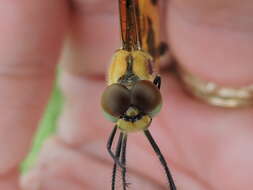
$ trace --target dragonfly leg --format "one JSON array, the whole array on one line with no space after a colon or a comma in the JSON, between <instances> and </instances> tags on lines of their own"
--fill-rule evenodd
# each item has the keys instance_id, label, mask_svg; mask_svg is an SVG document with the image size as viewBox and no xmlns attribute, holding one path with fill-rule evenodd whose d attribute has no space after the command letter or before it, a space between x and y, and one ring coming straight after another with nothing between
<instances>
[{"instance_id":1,"label":"dragonfly leg","mask_svg":"<svg viewBox=\"0 0 253 190\"><path fill-rule=\"evenodd\" d=\"M165 171L166 175L170 188L170 190L176 190L176 186L174 182L173 178L170 172L167 164L166 161L163 156L159 148L149 131L150 130L144 130L144 133L149 141L151 145L158 157Z\"/></svg>"},{"instance_id":2,"label":"dragonfly leg","mask_svg":"<svg viewBox=\"0 0 253 190\"><path fill-rule=\"evenodd\" d=\"M122 169L126 167L123 165L122 164L112 151L112 145L116 132L118 127L116 125L113 130L114 131L112 131L107 143L107 149L110 155L113 159Z\"/></svg>"},{"instance_id":3,"label":"dragonfly leg","mask_svg":"<svg viewBox=\"0 0 253 190\"><path fill-rule=\"evenodd\" d=\"M159 56L162 56L166 54L166 53L169 49L168 44L165 42L160 42L159 47L158 45L158 50Z\"/></svg>"},{"instance_id":4,"label":"dragonfly leg","mask_svg":"<svg viewBox=\"0 0 253 190\"><path fill-rule=\"evenodd\" d=\"M121 162L124 166L126 163L126 152L127 138L127 134L124 134L122 141L122 147L121 158ZM127 183L126 178L126 168L122 168L122 176L123 190L126 190L129 184Z\"/></svg>"},{"instance_id":5,"label":"dragonfly leg","mask_svg":"<svg viewBox=\"0 0 253 190\"><path fill-rule=\"evenodd\" d=\"M160 90L161 84L161 77L158 75L157 75L154 80L153 82Z\"/></svg>"},{"instance_id":6,"label":"dragonfly leg","mask_svg":"<svg viewBox=\"0 0 253 190\"><path fill-rule=\"evenodd\" d=\"M123 133L120 133L120 134L117 145L115 155L116 158L119 159L121 151L122 145ZM111 187L113 187L110 189L115 190L115 183L117 168L117 164L115 161L114 163L112 175L112 185Z\"/></svg>"}]
</instances>

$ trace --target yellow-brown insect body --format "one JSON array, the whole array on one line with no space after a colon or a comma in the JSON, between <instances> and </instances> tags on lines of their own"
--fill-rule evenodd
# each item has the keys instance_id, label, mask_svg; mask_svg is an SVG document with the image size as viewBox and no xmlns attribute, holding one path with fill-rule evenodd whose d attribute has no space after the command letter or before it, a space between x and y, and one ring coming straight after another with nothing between
<instances>
[{"instance_id":1,"label":"yellow-brown insect body","mask_svg":"<svg viewBox=\"0 0 253 190\"><path fill-rule=\"evenodd\" d=\"M125 78L125 82L129 81L129 87L131 87L131 83L133 83L137 80L148 80L152 81L154 78L154 76L152 72L152 64L153 60L151 56L147 53L143 51L139 50L132 51L128 51L120 49L121 50L116 51L112 59L112 62L109 68L108 75L108 85L110 85L114 83L122 83Z\"/></svg>"},{"instance_id":2,"label":"yellow-brown insect body","mask_svg":"<svg viewBox=\"0 0 253 190\"><path fill-rule=\"evenodd\" d=\"M158 67L157 63L160 55L159 52L159 47L161 43L160 34L160 24L159 13L158 0L119 0L122 2L120 6L121 36L123 44L123 49L130 50L137 48L141 49L149 53L153 58L156 63L156 67ZM135 6L126 6L131 2Z\"/></svg>"},{"instance_id":3,"label":"yellow-brown insect body","mask_svg":"<svg viewBox=\"0 0 253 190\"><path fill-rule=\"evenodd\" d=\"M142 131L147 138L153 149L156 153L166 174L170 190L176 190L175 184L164 157L152 136L148 128L152 122L152 118L160 111L162 103L162 99L160 91L161 82L161 78L158 74L158 62L160 57L165 54L167 47L166 43L160 42L159 33L158 0L119 0L120 23L122 44L121 49L117 50L114 55L108 72L108 76L107 80L108 84L103 93L101 99L101 106L106 118L115 123L115 125L107 142L107 149L114 161L111 189L116 190L115 182L118 165L121 167L122 181L123 190L127 189L126 171L126 149L128 133L133 132ZM118 128L120 132L115 152L113 149L113 144Z\"/></svg>"},{"instance_id":4,"label":"yellow-brown insect body","mask_svg":"<svg viewBox=\"0 0 253 190\"><path fill-rule=\"evenodd\" d=\"M138 81L150 81L152 85L158 71L160 37L159 39L159 14L157 0L120 0L121 35L123 44L122 45L122 49L117 50L114 54L108 71L107 82L108 86L115 84L119 84L127 88L132 93L131 91ZM158 105L154 110L154 112L145 113L136 106L131 104L125 113L123 117L117 118L113 116L111 120L115 122L120 129L125 132L132 132L144 130L149 126L152 120L153 113L159 112L161 105ZM125 119L137 116L138 119ZM141 113L141 118L137 115ZM159 100L160 91L158 98Z\"/></svg>"},{"instance_id":5,"label":"yellow-brown insect body","mask_svg":"<svg viewBox=\"0 0 253 190\"><path fill-rule=\"evenodd\" d=\"M156 63L156 67L158 68L159 56L159 48L158 48L161 42L160 39L160 27L159 12L158 1L156 0L138 0L138 9L137 19L139 26L139 33L141 44L142 49L143 49L151 54L154 59Z\"/></svg>"},{"instance_id":6,"label":"yellow-brown insect body","mask_svg":"<svg viewBox=\"0 0 253 190\"><path fill-rule=\"evenodd\" d=\"M147 80L153 82L154 76L152 72L152 64L151 66L153 60L151 56L147 53L143 51L139 50L132 51L128 51L120 49L121 50L116 51L113 57L112 62L109 68L108 75L108 85L118 83L126 86L130 91L137 81L142 80ZM141 119L134 121L136 122L128 121L121 119L117 119L117 125L122 131L129 132L135 132L141 130L143 130L148 127L152 120L149 115L144 115ZM127 111L128 116L136 115L140 112L136 108L130 107Z\"/></svg>"}]
</instances>

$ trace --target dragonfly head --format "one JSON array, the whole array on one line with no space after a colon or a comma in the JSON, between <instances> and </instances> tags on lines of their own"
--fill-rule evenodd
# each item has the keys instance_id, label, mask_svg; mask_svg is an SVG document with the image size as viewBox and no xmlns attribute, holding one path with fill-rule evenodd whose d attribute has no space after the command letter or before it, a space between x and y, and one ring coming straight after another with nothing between
<instances>
[{"instance_id":1,"label":"dragonfly head","mask_svg":"<svg viewBox=\"0 0 253 190\"><path fill-rule=\"evenodd\" d=\"M156 115L160 111L162 103L161 95L159 90L151 81L147 80L138 80L131 89L129 89L123 85L118 83L114 83L106 88L103 94L101 103L103 111L106 117L110 120L117 123L117 126L122 130L128 132L143 130L149 126L152 120L152 117Z\"/></svg>"}]
</instances>

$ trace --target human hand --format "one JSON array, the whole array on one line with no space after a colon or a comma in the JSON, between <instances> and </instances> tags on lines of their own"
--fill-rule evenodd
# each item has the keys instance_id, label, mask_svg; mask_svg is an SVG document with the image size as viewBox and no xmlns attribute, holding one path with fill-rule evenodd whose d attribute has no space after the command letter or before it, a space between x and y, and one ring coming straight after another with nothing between
<instances>
[{"instance_id":1,"label":"human hand","mask_svg":"<svg viewBox=\"0 0 253 190\"><path fill-rule=\"evenodd\" d=\"M100 110L100 96L105 86L104 74L113 51L119 47L118 17L114 15L117 8L117 1L94 1L76 0L70 3L60 0L26 0L24 1L3 1L0 7L1 21L0 51L1 67L1 99L2 110L0 122L0 154L0 189L9 190L18 189L18 165L28 151L34 131L48 98L54 78L55 68L66 31L68 36L62 67L61 86L66 99L57 134L46 142L36 166L22 180L22 187L27 190L53 190L110 189L112 161L106 151L105 145L113 124L104 119ZM155 117L150 129L166 158L175 178L179 190L214 190L225 189L236 190L241 189L250 190L253 185L252 179L253 167L251 147L253 143L252 116L252 108L240 109L227 109L210 106L190 97L183 92L179 83L168 72L162 76L162 90L164 105L161 113ZM251 31L252 26L251 17L253 5L251 1L229 1L171 0L168 4L168 16L167 23L171 51L178 61L192 72L205 79L225 85L239 86L253 83L252 74ZM128 174L131 189L166 189L166 181L159 163L142 133L129 135L127 154Z\"/></svg>"}]
</instances>

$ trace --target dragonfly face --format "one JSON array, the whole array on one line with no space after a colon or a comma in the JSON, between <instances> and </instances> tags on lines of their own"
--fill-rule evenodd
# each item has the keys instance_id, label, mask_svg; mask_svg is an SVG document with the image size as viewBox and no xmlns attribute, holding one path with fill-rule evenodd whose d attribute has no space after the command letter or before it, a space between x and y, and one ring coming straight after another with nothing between
<instances>
[{"instance_id":1,"label":"dragonfly face","mask_svg":"<svg viewBox=\"0 0 253 190\"><path fill-rule=\"evenodd\" d=\"M109 85L105 90L102 96L102 108L106 117L117 124L120 129L125 132L132 132L146 129L150 124L153 116L157 114L160 110L162 104L162 100L160 92L157 86L153 83L154 77L152 69L152 60L151 56L147 53L143 51L138 50L134 51L118 50L115 54L111 65L109 69L108 83Z\"/></svg>"}]
</instances>

